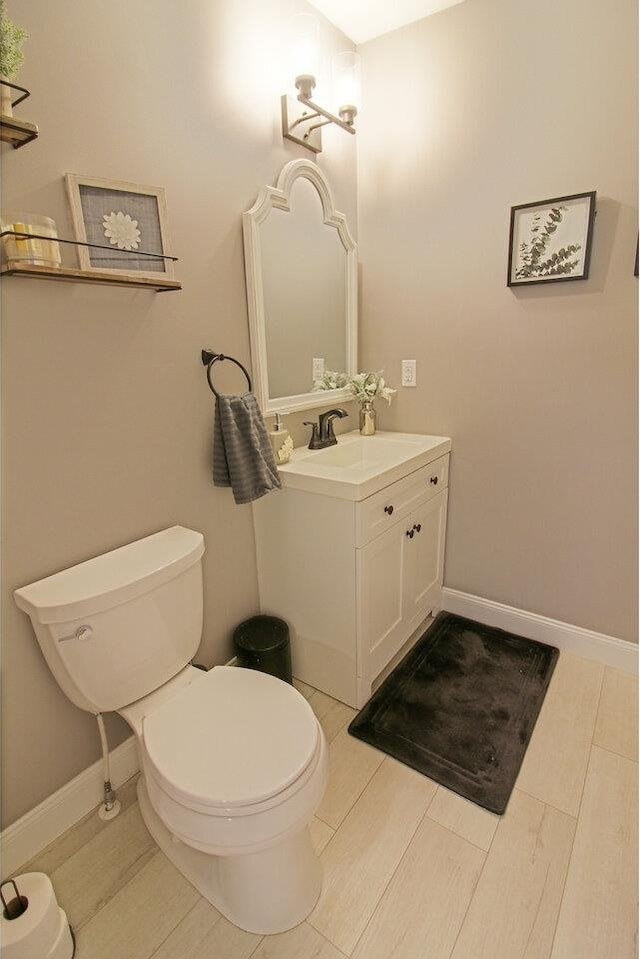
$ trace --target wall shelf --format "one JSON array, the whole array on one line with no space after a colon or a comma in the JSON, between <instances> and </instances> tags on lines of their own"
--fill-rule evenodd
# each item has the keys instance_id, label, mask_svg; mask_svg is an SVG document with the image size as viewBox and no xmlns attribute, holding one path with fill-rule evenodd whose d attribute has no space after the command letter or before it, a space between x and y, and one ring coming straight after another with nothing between
<instances>
[{"instance_id":1,"label":"wall shelf","mask_svg":"<svg viewBox=\"0 0 640 959\"><path fill-rule=\"evenodd\" d=\"M159 292L182 290L182 285L179 281L162 277L152 278L145 276L134 279L116 274L93 270L83 270L60 267L51 267L34 265L25 263L1 267L0 276L17 276L70 282L93 283L99 283L112 286L123 286L146 289Z\"/></svg>"},{"instance_id":2,"label":"wall shelf","mask_svg":"<svg viewBox=\"0 0 640 959\"><path fill-rule=\"evenodd\" d=\"M11 117L0 115L0 141L11 143L16 149L30 142L38 137L38 127L34 124Z\"/></svg>"},{"instance_id":3,"label":"wall shelf","mask_svg":"<svg viewBox=\"0 0 640 959\"><path fill-rule=\"evenodd\" d=\"M38 128L35 124L19 120L13 116L0 113L0 141L11 143L16 149L38 138ZM21 94L11 102L12 109L31 95L26 88L22 87L3 78L0 78L0 86L17 91Z\"/></svg>"}]
</instances>

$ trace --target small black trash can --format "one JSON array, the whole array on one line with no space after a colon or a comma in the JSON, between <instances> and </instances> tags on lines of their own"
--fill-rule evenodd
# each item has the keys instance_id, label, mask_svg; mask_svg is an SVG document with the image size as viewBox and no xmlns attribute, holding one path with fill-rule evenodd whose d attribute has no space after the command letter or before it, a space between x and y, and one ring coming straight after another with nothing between
<instances>
[{"instance_id":1,"label":"small black trash can","mask_svg":"<svg viewBox=\"0 0 640 959\"><path fill-rule=\"evenodd\" d=\"M292 675L289 628L286 622L276 617L264 615L257 615L236 626L233 637L234 647L239 666L254 669L268 673L290 684L292 683Z\"/></svg>"}]
</instances>

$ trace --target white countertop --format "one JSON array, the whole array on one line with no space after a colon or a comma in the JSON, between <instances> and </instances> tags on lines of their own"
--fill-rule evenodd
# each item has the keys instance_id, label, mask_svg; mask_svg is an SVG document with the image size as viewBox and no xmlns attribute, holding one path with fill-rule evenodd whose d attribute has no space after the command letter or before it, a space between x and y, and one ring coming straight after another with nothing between
<instances>
[{"instance_id":1,"label":"white countertop","mask_svg":"<svg viewBox=\"0 0 640 959\"><path fill-rule=\"evenodd\" d=\"M447 437L395 432L379 431L372 436L361 436L357 430L338 436L338 444L322 450L310 450L306 447L296 447L289 463L279 468L284 488L291 488L354 501L363 500L401 478L430 463L451 450L451 439Z\"/></svg>"}]
</instances>

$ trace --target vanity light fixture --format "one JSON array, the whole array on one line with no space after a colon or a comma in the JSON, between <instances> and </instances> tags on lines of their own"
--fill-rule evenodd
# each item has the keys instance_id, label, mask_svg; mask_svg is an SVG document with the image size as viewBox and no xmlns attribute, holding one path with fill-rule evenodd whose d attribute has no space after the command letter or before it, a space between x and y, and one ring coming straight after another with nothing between
<instances>
[{"instance_id":1,"label":"vanity light fixture","mask_svg":"<svg viewBox=\"0 0 640 959\"><path fill-rule=\"evenodd\" d=\"M335 56L333 63L333 76L334 98L337 104L337 115L315 102L313 97L319 70L319 23L311 14L297 14L292 19L291 43L292 53L292 68L297 97L285 94L281 98L283 136L305 147L316 154L322 151L321 127L330 124L336 125L355 136L355 118L358 111L360 91L360 63L358 54L348 50Z\"/></svg>"},{"instance_id":2,"label":"vanity light fixture","mask_svg":"<svg viewBox=\"0 0 640 959\"><path fill-rule=\"evenodd\" d=\"M352 51L345 51L336 55L333 59L333 85L334 99L338 105L338 112L340 119L347 123L354 133L354 122L360 105L361 95L361 85L360 58L358 54Z\"/></svg>"}]
</instances>

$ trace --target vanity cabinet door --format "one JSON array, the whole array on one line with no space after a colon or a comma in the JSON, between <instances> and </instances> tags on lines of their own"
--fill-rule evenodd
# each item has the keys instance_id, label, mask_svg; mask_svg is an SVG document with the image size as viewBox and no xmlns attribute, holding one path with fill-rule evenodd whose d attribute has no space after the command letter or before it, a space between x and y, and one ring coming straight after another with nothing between
<instances>
[{"instance_id":1,"label":"vanity cabinet door","mask_svg":"<svg viewBox=\"0 0 640 959\"><path fill-rule=\"evenodd\" d=\"M410 527L409 518L405 518L357 552L358 556L358 675L376 676L402 644L406 637L406 587L408 579L408 566L411 561L411 546L415 546L415 536L411 539L406 535Z\"/></svg>"},{"instance_id":2,"label":"vanity cabinet door","mask_svg":"<svg viewBox=\"0 0 640 959\"><path fill-rule=\"evenodd\" d=\"M411 516L411 523L416 535L411 539L410 550L411 556L407 568L406 620L412 627L417 627L429 611L440 606L440 593L442 588L446 523L447 500L448 492L444 491L414 511Z\"/></svg>"}]
</instances>

